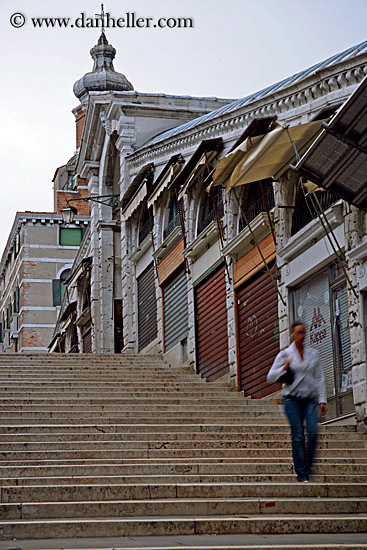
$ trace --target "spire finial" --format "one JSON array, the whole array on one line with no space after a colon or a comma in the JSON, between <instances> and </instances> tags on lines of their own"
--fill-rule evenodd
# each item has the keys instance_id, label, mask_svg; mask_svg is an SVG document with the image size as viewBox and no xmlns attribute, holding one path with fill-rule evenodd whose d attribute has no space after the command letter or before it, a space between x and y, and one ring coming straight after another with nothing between
<instances>
[{"instance_id":1,"label":"spire finial","mask_svg":"<svg viewBox=\"0 0 367 550\"><path fill-rule=\"evenodd\" d=\"M102 2L101 7L101 13L99 14L95 14L95 16L99 19L101 19L102 23L102 33L106 32L105 31L104 24L105 11L104 13L104 5Z\"/></svg>"}]
</instances>

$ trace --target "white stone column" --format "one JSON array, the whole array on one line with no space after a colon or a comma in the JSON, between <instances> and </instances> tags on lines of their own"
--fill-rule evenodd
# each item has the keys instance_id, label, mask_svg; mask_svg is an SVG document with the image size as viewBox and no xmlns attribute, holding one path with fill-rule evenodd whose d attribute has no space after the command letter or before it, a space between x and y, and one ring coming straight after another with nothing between
<instances>
[{"instance_id":1,"label":"white stone column","mask_svg":"<svg viewBox=\"0 0 367 550\"><path fill-rule=\"evenodd\" d=\"M113 229L117 222L111 221L99 221L97 225L98 237L99 242L100 260L98 267L99 271L99 280L101 283L99 287L100 318L100 353L114 353L114 257L113 234Z\"/></svg>"},{"instance_id":2,"label":"white stone column","mask_svg":"<svg viewBox=\"0 0 367 550\"><path fill-rule=\"evenodd\" d=\"M100 353L101 348L100 341L100 332L101 328L100 317L100 273L99 266L100 262L99 237L97 227L99 217L98 204L90 200L91 212L91 218L90 222L91 236L90 235L91 243L92 264L91 273L91 306L92 334L92 353ZM98 195L99 181L99 167L91 168L88 175L89 179L88 188L90 194Z\"/></svg>"},{"instance_id":3,"label":"white stone column","mask_svg":"<svg viewBox=\"0 0 367 550\"><path fill-rule=\"evenodd\" d=\"M291 172L281 176L280 181L273 184L275 200L274 220L276 240L276 258L278 269L278 288L282 298L278 298L279 337L280 350L289 346L289 340L290 336L289 327L289 296L288 289L284 282L287 266L281 254L281 250L286 244L290 236L291 232L292 219L294 210L291 208L283 208L281 207L294 205L295 201L295 193L298 176Z\"/></svg>"},{"instance_id":4,"label":"white stone column","mask_svg":"<svg viewBox=\"0 0 367 550\"><path fill-rule=\"evenodd\" d=\"M129 259L129 252L131 248L130 222L126 222L122 221L121 226L121 265L122 287L122 306L123 324L124 346L123 353L134 353L137 351L135 346L133 321L134 317L133 302L133 294L134 281L132 275L132 271L134 267Z\"/></svg>"},{"instance_id":5,"label":"white stone column","mask_svg":"<svg viewBox=\"0 0 367 550\"><path fill-rule=\"evenodd\" d=\"M349 308L349 318L351 349L353 392L353 398L355 406L357 425L358 431L367 433L367 380L366 357L365 332L362 320L362 313L361 294L358 290L358 285L357 270L360 266L360 262L349 258L347 264L347 271L352 284L357 293L358 299L348 286ZM344 219L346 251L347 257L350 252L359 245L364 232L365 218L365 214L355 207L349 205L345 205L345 215Z\"/></svg>"}]
</instances>

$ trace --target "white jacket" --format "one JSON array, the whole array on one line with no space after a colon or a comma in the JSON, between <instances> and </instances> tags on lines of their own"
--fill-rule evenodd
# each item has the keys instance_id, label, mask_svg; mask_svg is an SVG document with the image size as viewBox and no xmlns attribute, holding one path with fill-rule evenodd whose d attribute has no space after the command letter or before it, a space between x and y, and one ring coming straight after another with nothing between
<instances>
[{"instance_id":1,"label":"white jacket","mask_svg":"<svg viewBox=\"0 0 367 550\"><path fill-rule=\"evenodd\" d=\"M266 379L270 383L276 382L281 375L285 372L283 368L286 359L290 358L290 367L294 374L294 379L292 384L283 386L282 394L285 396L290 395L298 395L304 397L313 396L319 400L319 403L327 403L325 379L323 370L321 366L318 351L308 347L304 347L304 359L302 360L294 342L287 349L280 352L275 359Z\"/></svg>"}]
</instances>

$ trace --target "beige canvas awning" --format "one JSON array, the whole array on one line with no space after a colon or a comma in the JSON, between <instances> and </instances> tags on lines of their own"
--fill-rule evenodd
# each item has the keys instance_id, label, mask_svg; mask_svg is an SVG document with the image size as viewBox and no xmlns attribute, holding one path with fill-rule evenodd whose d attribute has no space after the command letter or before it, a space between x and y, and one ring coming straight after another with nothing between
<instances>
[{"instance_id":1,"label":"beige canvas awning","mask_svg":"<svg viewBox=\"0 0 367 550\"><path fill-rule=\"evenodd\" d=\"M234 169L225 186L228 193L231 188L252 182L272 178L276 179L280 177L296 159L296 154L291 140L289 136L290 135L299 154L303 154L310 145L321 130L321 125L322 121L317 121L292 127L287 130L281 124L274 130L265 135L259 137L259 141L255 144L255 138L252 138L253 148L247 151L242 159Z\"/></svg>"},{"instance_id":2,"label":"beige canvas awning","mask_svg":"<svg viewBox=\"0 0 367 550\"><path fill-rule=\"evenodd\" d=\"M147 189L147 184L145 181L143 184L131 201L127 206L125 210L121 215L122 221L127 221L136 210L140 204L146 197L148 192Z\"/></svg>"},{"instance_id":3,"label":"beige canvas awning","mask_svg":"<svg viewBox=\"0 0 367 550\"><path fill-rule=\"evenodd\" d=\"M214 186L222 185L224 186L226 182L239 162L243 159L245 155L251 151L253 147L259 143L264 136L262 135L245 139L241 144L219 161L213 174L213 180L207 190L208 191Z\"/></svg>"}]
</instances>

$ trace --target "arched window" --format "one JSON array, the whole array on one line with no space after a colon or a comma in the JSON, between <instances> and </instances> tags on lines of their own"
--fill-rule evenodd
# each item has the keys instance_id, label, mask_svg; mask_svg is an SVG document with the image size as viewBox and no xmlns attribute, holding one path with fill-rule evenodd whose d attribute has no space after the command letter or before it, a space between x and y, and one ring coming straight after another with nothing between
<instances>
[{"instance_id":1,"label":"arched window","mask_svg":"<svg viewBox=\"0 0 367 550\"><path fill-rule=\"evenodd\" d=\"M212 221L216 219L216 215L215 211L214 200L215 200L218 212L219 218L223 217L224 212L222 190L222 186L217 186L219 187L214 187L210 193L206 195L205 200L202 207L197 231L198 236Z\"/></svg>"},{"instance_id":2,"label":"arched window","mask_svg":"<svg viewBox=\"0 0 367 550\"><path fill-rule=\"evenodd\" d=\"M52 280L53 300L53 306L60 306L65 292L66 287L65 282L69 276L70 274L70 269L66 269L60 274L59 279Z\"/></svg>"},{"instance_id":3,"label":"arched window","mask_svg":"<svg viewBox=\"0 0 367 550\"><path fill-rule=\"evenodd\" d=\"M311 200L309 197L305 197L306 190L299 188L296 195L295 207L293 212L291 234L292 236L314 219L318 219L318 215L314 208ZM315 193L322 209L325 210L335 203L339 199L327 191L320 190Z\"/></svg>"},{"instance_id":4,"label":"arched window","mask_svg":"<svg viewBox=\"0 0 367 550\"><path fill-rule=\"evenodd\" d=\"M183 204L183 198L178 203L175 194L171 201L168 218L168 222L163 235L164 239L168 237L173 231L177 227L181 226L181 216L180 212L183 212L184 205Z\"/></svg>"},{"instance_id":5,"label":"arched window","mask_svg":"<svg viewBox=\"0 0 367 550\"><path fill-rule=\"evenodd\" d=\"M144 241L144 240L149 234L151 232L153 220L152 208L148 209L145 203L144 207L144 211L139 225L139 229L138 244L139 244Z\"/></svg>"},{"instance_id":6,"label":"arched window","mask_svg":"<svg viewBox=\"0 0 367 550\"><path fill-rule=\"evenodd\" d=\"M241 206L239 229L240 232L246 225L245 219L242 213L245 213L246 218L249 223L254 219L262 212L270 211L275 205L273 186L271 180L264 180L260 186L260 182L254 182L245 186L244 192L242 197Z\"/></svg>"}]
</instances>

